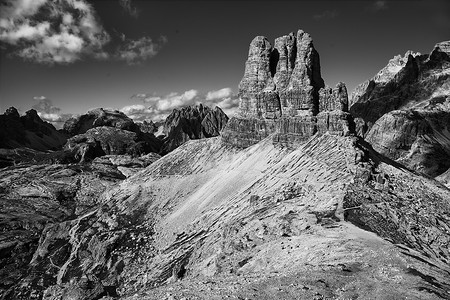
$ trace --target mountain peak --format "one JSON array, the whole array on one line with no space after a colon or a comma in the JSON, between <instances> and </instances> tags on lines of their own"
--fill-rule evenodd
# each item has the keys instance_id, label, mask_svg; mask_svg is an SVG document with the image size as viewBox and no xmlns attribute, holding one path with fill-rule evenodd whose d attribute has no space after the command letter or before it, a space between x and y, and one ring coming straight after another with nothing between
<instances>
[{"instance_id":1,"label":"mountain peak","mask_svg":"<svg viewBox=\"0 0 450 300\"><path fill-rule=\"evenodd\" d=\"M264 36L256 36L250 44L248 58L246 62L244 75L239 85L239 110L237 116L230 120L222 135L224 141L240 147L247 147L256 143L270 135L275 134L272 141L290 146L306 140L317 132L325 132L332 128L334 133L347 134L352 126L351 116L346 112L348 105L347 91L344 84L340 83L336 90L326 87L321 76L319 55L314 47L311 35L299 29L296 34L292 33L275 39L274 48ZM340 117L330 117L327 111L337 110L333 115L340 115Z\"/></svg>"}]
</instances>

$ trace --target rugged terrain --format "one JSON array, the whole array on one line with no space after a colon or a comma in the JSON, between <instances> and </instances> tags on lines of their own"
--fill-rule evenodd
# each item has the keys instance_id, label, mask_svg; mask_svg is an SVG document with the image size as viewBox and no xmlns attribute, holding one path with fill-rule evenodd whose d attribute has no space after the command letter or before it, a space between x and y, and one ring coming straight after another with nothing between
<instances>
[{"instance_id":1,"label":"rugged terrain","mask_svg":"<svg viewBox=\"0 0 450 300\"><path fill-rule=\"evenodd\" d=\"M381 141L371 145L367 140L376 126L361 116L355 121L350 113L347 91L342 82L334 88L326 87L321 77L319 55L315 49L310 35L300 30L275 40L274 48L265 37L257 37L251 42L244 75L239 86L240 105L238 115L229 120L220 137L207 138L210 132L218 133L226 120L218 109L213 117L207 117L213 111L202 107L188 108L175 112L165 122L166 138L175 135L183 144L164 156L117 155L121 145L93 141L103 155L77 163L3 168L0 178L0 190L2 202L2 283L0 293L6 299L228 299L450 299L450 190L443 184L404 164L404 160L380 152ZM103 124L82 131L76 145L91 141ZM131 130L129 137L121 140L133 149L134 136ZM444 67L447 57L440 47L437 56ZM109 131L120 133L123 128L107 125ZM192 124L182 118L201 120L201 126ZM447 170L438 177L444 181L449 179ZM445 119L437 118L435 127L439 129ZM446 99L433 104L440 107L446 106ZM365 125L370 129L366 135L361 129ZM377 120L393 112L385 111ZM442 158L436 151L435 160Z\"/></svg>"},{"instance_id":2,"label":"rugged terrain","mask_svg":"<svg viewBox=\"0 0 450 300\"><path fill-rule=\"evenodd\" d=\"M4 114L0 116L0 148L8 148L6 149L25 147L35 150L39 150L43 151L48 150L55 150L61 147L65 142L67 138L66 134L57 131L53 125L47 122L42 121L34 109L27 111L24 116L20 116L17 110L13 107L6 110Z\"/></svg>"},{"instance_id":3,"label":"rugged terrain","mask_svg":"<svg viewBox=\"0 0 450 300\"><path fill-rule=\"evenodd\" d=\"M450 45L450 41L437 43L430 54L422 54L409 51L403 56L396 56L372 79L358 86L352 94L353 98L350 111L357 120L359 134L372 144L377 151L408 166L429 176L436 177L446 172L450 167ZM443 176L437 178L446 178Z\"/></svg>"}]
</instances>

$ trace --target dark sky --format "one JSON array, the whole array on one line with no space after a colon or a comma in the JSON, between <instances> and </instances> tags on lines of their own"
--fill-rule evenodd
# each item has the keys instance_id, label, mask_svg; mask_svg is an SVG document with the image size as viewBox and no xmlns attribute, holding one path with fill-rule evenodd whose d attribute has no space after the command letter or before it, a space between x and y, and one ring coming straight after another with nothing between
<instances>
[{"instance_id":1,"label":"dark sky","mask_svg":"<svg viewBox=\"0 0 450 300\"><path fill-rule=\"evenodd\" d=\"M450 0L401 1L166 1L112 0L108 1L60 0L54 3L48 0L2 0L7 4L0 8L0 41L1 45L0 72L0 112L13 105L23 112L34 106L51 120L65 114L82 113L95 106L121 109L140 118L147 116L151 118L161 117L174 107L205 100L224 105L230 113L237 103L234 95L242 75L250 41L257 35L264 35L272 42L277 37L302 29L312 35L315 46L320 55L322 75L328 85L333 86L339 81L345 82L350 91L358 84L375 75L394 56L410 50L429 53L437 42L450 39Z\"/></svg>"}]
</instances>

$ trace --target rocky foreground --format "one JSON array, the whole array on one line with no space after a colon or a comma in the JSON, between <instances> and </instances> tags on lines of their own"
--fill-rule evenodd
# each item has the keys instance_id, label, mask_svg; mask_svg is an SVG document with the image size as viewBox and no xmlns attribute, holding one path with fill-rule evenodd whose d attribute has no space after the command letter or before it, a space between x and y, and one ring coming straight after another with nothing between
<instances>
[{"instance_id":1,"label":"rocky foreground","mask_svg":"<svg viewBox=\"0 0 450 300\"><path fill-rule=\"evenodd\" d=\"M127 147L95 141L95 131L103 128L113 136L122 136L115 132L123 129L107 117L69 139L64 150L86 154L79 162L8 167L0 174L1 226L1 296L5 299L305 299L450 299L450 190L445 184L450 176L446 167L447 143L446 115L450 100L446 90L449 55L444 43L417 62L418 74L440 74L436 89L411 100L401 92L425 75L406 80L410 58L391 61L381 76L357 89L358 96L369 86L379 92L349 100L345 85L341 83L334 88L326 87L320 75L320 61L309 34L300 30L275 40L274 48L265 37L257 37L251 42L244 76L239 86L240 105L238 115L226 122L220 111L187 108L176 112L165 123L161 149L177 148L161 156L133 151L119 154L116 149L147 149L137 146L139 135L132 131L121 139ZM402 95L401 106L386 109L376 116L363 109L365 102L374 107L382 103L376 93L386 95L389 88L393 95ZM402 126L419 109L412 101L428 112L419 114L420 125ZM417 167L417 157L425 157L433 163L429 169ZM147 124L140 132L153 133L152 124ZM412 146L419 139L426 141L427 147ZM401 121L385 122L396 116L407 116ZM183 121L186 115L202 122ZM217 131L223 132L220 137L207 138ZM79 152L79 149L94 149L98 152ZM436 109L444 114L440 117L432 114ZM442 152L423 152L438 147ZM397 139L402 133L414 137ZM434 81L426 77L427 87Z\"/></svg>"}]
</instances>

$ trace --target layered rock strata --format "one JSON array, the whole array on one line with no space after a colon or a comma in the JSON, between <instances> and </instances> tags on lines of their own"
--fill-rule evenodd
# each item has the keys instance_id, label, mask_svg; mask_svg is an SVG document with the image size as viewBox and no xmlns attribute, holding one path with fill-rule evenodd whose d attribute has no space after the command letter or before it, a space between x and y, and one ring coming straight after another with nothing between
<instances>
[{"instance_id":1,"label":"layered rock strata","mask_svg":"<svg viewBox=\"0 0 450 300\"><path fill-rule=\"evenodd\" d=\"M238 115L230 120L222 135L224 141L240 147L248 147L273 134L273 143L292 146L309 139L313 134L329 131L342 135L349 133L352 128L352 121L348 109L348 97L345 84L340 83L334 88L326 87L320 73L320 60L318 52L315 50L311 36L301 30L276 39L274 48L264 36L256 36L250 44L248 58L246 62L244 75L239 85L239 94L240 102Z\"/></svg>"},{"instance_id":2,"label":"layered rock strata","mask_svg":"<svg viewBox=\"0 0 450 300\"><path fill-rule=\"evenodd\" d=\"M166 119L163 125L163 133L165 137L163 140L163 145L161 151L162 154L166 154L172 151L189 140L207 138L217 136L228 121L227 115L218 107L213 108L199 104L178 109L174 109L170 115Z\"/></svg>"}]
</instances>

